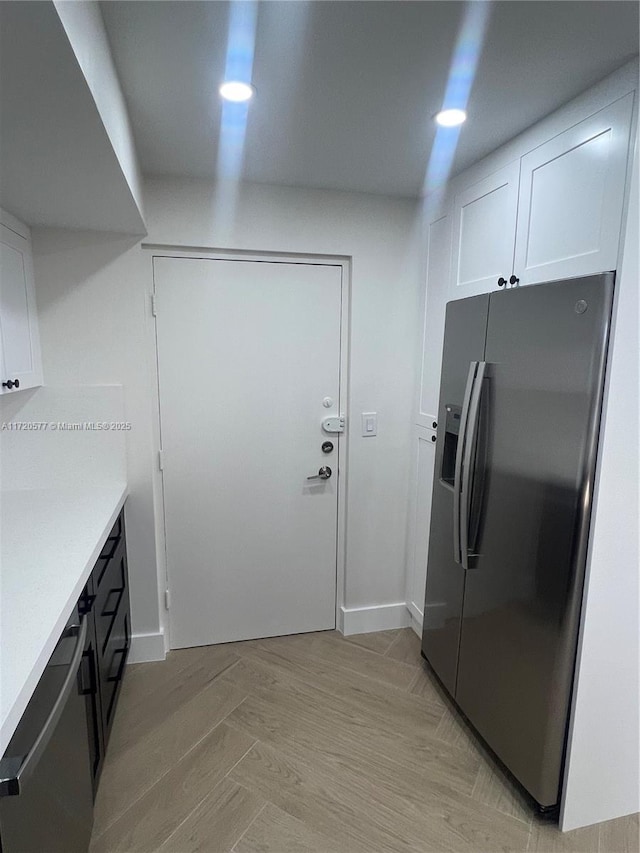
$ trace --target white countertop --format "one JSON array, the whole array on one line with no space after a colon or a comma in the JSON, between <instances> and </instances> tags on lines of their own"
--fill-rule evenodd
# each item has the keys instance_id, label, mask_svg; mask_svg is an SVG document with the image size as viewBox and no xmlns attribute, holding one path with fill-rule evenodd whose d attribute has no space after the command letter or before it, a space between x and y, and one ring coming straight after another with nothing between
<instances>
[{"instance_id":1,"label":"white countertop","mask_svg":"<svg viewBox=\"0 0 640 853\"><path fill-rule=\"evenodd\" d=\"M0 543L0 757L9 742L91 572L99 554L127 496L127 484L118 483L108 486L7 491L0 493L1 538Z\"/></svg>"}]
</instances>

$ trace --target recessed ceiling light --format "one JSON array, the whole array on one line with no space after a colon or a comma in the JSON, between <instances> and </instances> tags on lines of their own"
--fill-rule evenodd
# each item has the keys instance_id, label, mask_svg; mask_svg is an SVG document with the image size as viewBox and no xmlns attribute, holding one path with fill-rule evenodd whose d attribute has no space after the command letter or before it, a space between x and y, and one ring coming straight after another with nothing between
<instances>
[{"instance_id":1,"label":"recessed ceiling light","mask_svg":"<svg viewBox=\"0 0 640 853\"><path fill-rule=\"evenodd\" d=\"M466 112L461 109L447 109L438 113L435 117L437 124L444 127L454 127L462 124L466 119Z\"/></svg>"},{"instance_id":2,"label":"recessed ceiling light","mask_svg":"<svg viewBox=\"0 0 640 853\"><path fill-rule=\"evenodd\" d=\"M251 84L239 81L226 81L219 86L219 92L223 99L234 102L242 102L250 100L256 91Z\"/></svg>"}]
</instances>

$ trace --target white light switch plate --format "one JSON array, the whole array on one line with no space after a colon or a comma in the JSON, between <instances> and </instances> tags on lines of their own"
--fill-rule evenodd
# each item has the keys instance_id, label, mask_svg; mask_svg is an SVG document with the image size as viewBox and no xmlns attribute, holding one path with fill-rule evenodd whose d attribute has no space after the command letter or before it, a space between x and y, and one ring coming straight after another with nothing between
<instances>
[{"instance_id":1,"label":"white light switch plate","mask_svg":"<svg viewBox=\"0 0 640 853\"><path fill-rule=\"evenodd\" d=\"M377 436L377 413L372 412L361 414L362 430L362 436L364 437Z\"/></svg>"}]
</instances>

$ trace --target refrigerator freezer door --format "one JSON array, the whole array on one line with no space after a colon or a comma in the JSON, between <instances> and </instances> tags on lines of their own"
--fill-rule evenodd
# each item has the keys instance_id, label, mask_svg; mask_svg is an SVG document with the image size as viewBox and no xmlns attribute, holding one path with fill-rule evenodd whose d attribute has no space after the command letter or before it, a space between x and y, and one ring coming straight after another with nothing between
<instances>
[{"instance_id":1,"label":"refrigerator freezer door","mask_svg":"<svg viewBox=\"0 0 640 853\"><path fill-rule=\"evenodd\" d=\"M464 579L464 569L454 558L454 475L458 444L462 437L460 425L470 365L483 359L489 298L488 294L447 304L438 421L443 426L436 447L436 452L422 645L423 653L447 689L453 694L455 686Z\"/></svg>"},{"instance_id":2,"label":"refrigerator freezer door","mask_svg":"<svg viewBox=\"0 0 640 853\"><path fill-rule=\"evenodd\" d=\"M487 364L482 399L483 415L478 444L484 448L474 473L482 491L478 525L474 534L476 551L466 575L456 695L457 703L503 762L542 806L551 806L558 801L568 711L572 685L598 431L614 277L612 273L506 291L491 296L485 355Z\"/></svg>"}]
</instances>

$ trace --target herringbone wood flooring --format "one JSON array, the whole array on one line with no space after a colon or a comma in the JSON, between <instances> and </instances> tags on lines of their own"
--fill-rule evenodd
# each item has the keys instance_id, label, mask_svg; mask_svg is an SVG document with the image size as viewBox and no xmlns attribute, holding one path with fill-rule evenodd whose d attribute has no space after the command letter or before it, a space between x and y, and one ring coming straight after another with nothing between
<instances>
[{"instance_id":1,"label":"herringbone wood flooring","mask_svg":"<svg viewBox=\"0 0 640 853\"><path fill-rule=\"evenodd\" d=\"M638 850L638 820L635 816L566 834L534 817L528 801L500 771L442 693L420 657L418 637L409 629L344 638L335 631L175 651L163 662L128 667L97 799L92 853L196 853L442 853L543 853L633 853Z\"/></svg>"}]
</instances>

